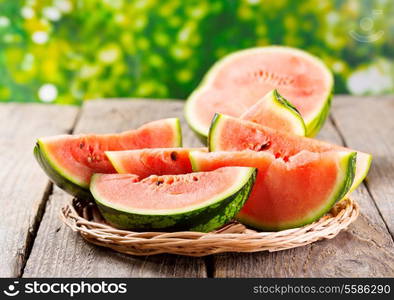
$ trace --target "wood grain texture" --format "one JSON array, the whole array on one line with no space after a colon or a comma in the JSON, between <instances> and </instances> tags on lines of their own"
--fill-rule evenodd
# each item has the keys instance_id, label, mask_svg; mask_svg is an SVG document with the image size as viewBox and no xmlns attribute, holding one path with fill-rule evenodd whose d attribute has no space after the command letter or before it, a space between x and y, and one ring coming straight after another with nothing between
<instances>
[{"instance_id":1,"label":"wood grain texture","mask_svg":"<svg viewBox=\"0 0 394 300\"><path fill-rule=\"evenodd\" d=\"M206 277L205 260L201 258L193 258L171 255L164 255L145 257L129 256L117 253L113 251L86 243L79 235L63 225L59 219L59 210L66 201L70 201L71 197L59 189L55 188L47 207L30 256L25 268L24 277L60 277L64 276L69 277ZM105 100L85 102L78 124L75 129L76 133L87 132L105 133L118 132L137 127L146 122L168 117L181 116L183 112L183 102L169 101L152 102L147 100L143 101ZM201 145L196 141L192 140L192 133L187 131L184 135L185 145L192 146ZM182 118L182 127L186 128L185 124Z\"/></svg>"},{"instance_id":2,"label":"wood grain texture","mask_svg":"<svg viewBox=\"0 0 394 300\"><path fill-rule=\"evenodd\" d=\"M394 96L387 97L371 97L365 98L341 97L334 103L333 110L334 121L339 130L341 131L348 146L373 154L373 160L366 184L392 236L394 237L394 134Z\"/></svg>"},{"instance_id":3,"label":"wood grain texture","mask_svg":"<svg viewBox=\"0 0 394 300\"><path fill-rule=\"evenodd\" d=\"M394 275L394 247L393 242L366 188L363 184L352 194L352 198L360 204L361 210L361 215L347 230L342 232L334 239L317 242L307 246L274 253L232 254L224 254L213 256L213 277L385 277ZM336 129L331 122L327 122L318 138L341 145L342 140ZM334 101L339 102L340 98Z\"/></svg>"},{"instance_id":4,"label":"wood grain texture","mask_svg":"<svg viewBox=\"0 0 394 300\"><path fill-rule=\"evenodd\" d=\"M20 275L22 270L39 222L45 202L46 191L49 191L49 182L47 177L35 161L33 154L33 149L36 139L41 136L65 133L72 129L79 108L68 106L53 106L34 104L1 104L0 109L0 180L1 184L0 201L0 254L1 258L0 277L15 277Z\"/></svg>"}]
</instances>

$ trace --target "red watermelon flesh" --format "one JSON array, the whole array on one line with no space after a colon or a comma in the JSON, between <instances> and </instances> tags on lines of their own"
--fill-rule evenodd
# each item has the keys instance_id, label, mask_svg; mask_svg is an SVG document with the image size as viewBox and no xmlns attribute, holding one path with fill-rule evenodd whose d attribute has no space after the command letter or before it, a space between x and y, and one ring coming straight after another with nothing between
<instances>
[{"instance_id":1,"label":"red watermelon flesh","mask_svg":"<svg viewBox=\"0 0 394 300\"><path fill-rule=\"evenodd\" d=\"M189 157L190 151L207 151L207 148L157 148L153 149L146 149L117 151L106 151L105 153L118 173L126 174L128 173L137 175L143 178L153 175L173 175L191 173L192 169Z\"/></svg>"},{"instance_id":2,"label":"red watermelon flesh","mask_svg":"<svg viewBox=\"0 0 394 300\"><path fill-rule=\"evenodd\" d=\"M304 150L319 153L331 151L340 151L357 152L356 174L352 187L349 192L353 191L364 179L368 172L371 163L372 155L368 154L314 139L303 137L272 129L258 124L224 115L216 114L209 133L208 143L210 151L238 151L243 150L264 151L272 153L278 158L282 158L286 161L292 156Z\"/></svg>"},{"instance_id":3,"label":"red watermelon flesh","mask_svg":"<svg viewBox=\"0 0 394 300\"><path fill-rule=\"evenodd\" d=\"M315 135L323 123L328 109L333 85L333 78L331 73L319 59L301 50L285 47L272 46L242 50L229 55L215 64L207 74L201 84L188 99L186 110L186 117L191 127L201 135L207 135L211 120L216 112L238 117L270 91L276 89L297 108L304 120L307 128L307 136Z\"/></svg>"},{"instance_id":4,"label":"red watermelon flesh","mask_svg":"<svg viewBox=\"0 0 394 300\"><path fill-rule=\"evenodd\" d=\"M191 152L191 159L194 171L209 171L226 166L252 166L258 168L257 178L250 197L237 216L240 221L248 225L264 230L280 230L304 225L313 222L330 210L334 203L342 198L350 188L354 175L355 153L345 152L336 152L314 153L306 151L302 151L285 161L280 158L276 159L270 152L258 152L246 150L234 152L222 151L206 153L198 152Z\"/></svg>"},{"instance_id":5,"label":"red watermelon flesh","mask_svg":"<svg viewBox=\"0 0 394 300\"><path fill-rule=\"evenodd\" d=\"M90 179L93 173L117 173L105 155L104 151L137 149L144 148L167 147L176 147L181 146L181 139L180 124L178 118L169 118L148 123L137 129L115 134L94 134L62 135L50 137L46 137L38 139L36 147L36 156L43 168L48 174L54 182L61 186L72 186L65 189L74 195L73 184L86 189L89 185ZM67 181L66 185L61 181Z\"/></svg>"}]
</instances>

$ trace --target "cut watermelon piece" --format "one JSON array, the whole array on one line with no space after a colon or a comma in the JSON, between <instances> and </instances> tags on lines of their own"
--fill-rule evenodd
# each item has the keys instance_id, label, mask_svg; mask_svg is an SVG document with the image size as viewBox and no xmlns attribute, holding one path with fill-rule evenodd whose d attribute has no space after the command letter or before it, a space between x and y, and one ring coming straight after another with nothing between
<instances>
[{"instance_id":1,"label":"cut watermelon piece","mask_svg":"<svg viewBox=\"0 0 394 300\"><path fill-rule=\"evenodd\" d=\"M64 135L40 138L37 142L34 151L35 157L41 166L54 183L66 191L75 196L82 197L89 197L90 194L88 190L91 177L93 173L116 173L103 151L112 150L123 150L144 148L167 147L180 147L182 143L180 121L176 118L169 118L148 123L135 130L132 130L117 134L104 134L100 135L96 134Z\"/></svg>"},{"instance_id":2,"label":"cut watermelon piece","mask_svg":"<svg viewBox=\"0 0 394 300\"><path fill-rule=\"evenodd\" d=\"M105 153L117 172L123 174L133 174L138 175L141 179L152 175L173 175L191 173L192 169L189 158L189 151L207 151L207 148L156 148L154 149L146 149L117 151L106 151Z\"/></svg>"},{"instance_id":3,"label":"cut watermelon piece","mask_svg":"<svg viewBox=\"0 0 394 300\"><path fill-rule=\"evenodd\" d=\"M301 116L295 107L285 99L275 90L271 91L255 104L248 109L240 118L246 120L260 124L268 127L302 136L306 136L306 129L305 124Z\"/></svg>"},{"instance_id":4,"label":"cut watermelon piece","mask_svg":"<svg viewBox=\"0 0 394 300\"><path fill-rule=\"evenodd\" d=\"M136 175L124 174L95 174L92 178L90 189L102 214L107 222L118 228L149 231L154 230L187 230L207 232L214 230L222 226L232 219L243 206L249 195L256 177L256 169L245 167L226 167L210 172L193 173L181 175L151 176L141 180Z\"/></svg>"},{"instance_id":5,"label":"cut watermelon piece","mask_svg":"<svg viewBox=\"0 0 394 300\"><path fill-rule=\"evenodd\" d=\"M206 75L200 85L188 98L185 109L185 117L190 126L199 136L206 137L208 133L211 120L216 112L236 117L240 117L246 110L257 102L272 89L276 89L298 109L306 125L308 137L316 135L326 119L330 106L333 84L333 77L331 73L321 60L301 50L287 47L273 46L269 47L255 48L239 51L229 55L215 64Z\"/></svg>"},{"instance_id":6,"label":"cut watermelon piece","mask_svg":"<svg viewBox=\"0 0 394 300\"><path fill-rule=\"evenodd\" d=\"M365 179L370 167L372 156L368 154L314 139L294 135L272 129L258 124L224 115L216 114L212 122L209 134L208 145L210 151L237 151L249 149L255 151L269 151L277 157L281 157L285 160L303 150L307 150L311 152L345 151L352 152L357 152L356 172L354 181L349 193L350 193Z\"/></svg>"},{"instance_id":7,"label":"cut watermelon piece","mask_svg":"<svg viewBox=\"0 0 394 300\"><path fill-rule=\"evenodd\" d=\"M356 152L338 151L319 153L303 151L289 157L286 161L281 158L276 158L271 152L258 152L247 150L243 151L233 152L222 151L206 153L200 152L191 152L190 156L194 171L209 171L226 166L252 166L258 168L257 178L251 194L249 198L237 217L243 223L262 230L281 230L305 225L313 222L329 211L336 202L344 197L352 184L354 176L356 157Z\"/></svg>"}]
</instances>

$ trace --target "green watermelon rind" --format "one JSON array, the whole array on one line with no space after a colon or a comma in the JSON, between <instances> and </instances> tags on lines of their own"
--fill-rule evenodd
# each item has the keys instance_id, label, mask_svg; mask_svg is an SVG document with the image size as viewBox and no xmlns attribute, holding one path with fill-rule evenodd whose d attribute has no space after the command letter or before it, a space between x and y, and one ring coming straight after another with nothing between
<instances>
[{"instance_id":1,"label":"green watermelon rind","mask_svg":"<svg viewBox=\"0 0 394 300\"><path fill-rule=\"evenodd\" d=\"M227 194L215 200L215 196L211 199L196 207L191 208L187 208L181 211L177 210L173 212L170 210L163 212L127 210L116 207L100 197L99 193L95 189L95 181L99 174L93 175L91 183L91 192L101 213L108 223L118 228L142 231L148 231L152 230L163 231L173 231L186 230L202 232L209 232L221 227L233 219L238 212L239 212L249 196L255 181L257 172L256 168L245 168L243 178L235 184Z\"/></svg>"},{"instance_id":2,"label":"green watermelon rind","mask_svg":"<svg viewBox=\"0 0 394 300\"><path fill-rule=\"evenodd\" d=\"M175 122L176 133L176 144L172 146L175 147L182 147L183 145L183 141L182 130L181 123L179 118L173 118Z\"/></svg>"},{"instance_id":3,"label":"green watermelon rind","mask_svg":"<svg viewBox=\"0 0 394 300\"><path fill-rule=\"evenodd\" d=\"M299 112L296 107L292 104L280 94L277 90L278 89L274 89L273 92L273 96L274 94L275 100L276 100L281 104L287 107L290 111L294 111L294 112L298 118L300 118L303 122L303 120Z\"/></svg>"},{"instance_id":4,"label":"green watermelon rind","mask_svg":"<svg viewBox=\"0 0 394 300\"><path fill-rule=\"evenodd\" d=\"M273 91L273 99L278 107L279 107L279 109L283 111L284 109L288 112L290 112L296 121L297 125L297 131L295 130L295 126L293 126L294 132L298 135L302 136L306 136L307 130L305 123L302 117L297 109L287 100L282 96L279 93L276 89L274 90Z\"/></svg>"},{"instance_id":5,"label":"green watermelon rind","mask_svg":"<svg viewBox=\"0 0 394 300\"><path fill-rule=\"evenodd\" d=\"M319 131L327 118L330 107L334 84L334 78L332 73L322 61L317 57L302 50L290 47L273 45L275 46L260 47L256 47L238 51L226 56L215 63L206 74L199 85L191 94L186 101L184 115L189 126L197 135L200 140L206 142L207 132L198 126L197 122L194 122L192 117L193 113L190 107L197 94L204 90L204 88L208 88L217 72L217 71L221 66L234 58L251 52L273 50L284 51L292 51L311 60L318 65L325 71L329 81L329 86L328 86L326 99L322 101L321 108L314 113L314 117L309 120L303 119L307 129L306 136L311 137L315 136Z\"/></svg>"},{"instance_id":6,"label":"green watermelon rind","mask_svg":"<svg viewBox=\"0 0 394 300\"><path fill-rule=\"evenodd\" d=\"M67 178L60 169L56 167L56 164L52 163L50 158L47 156L46 152L42 150L43 144L39 139L34 148L34 155L37 161L43 170L56 185L70 194L76 197L83 199L92 199L89 189L75 183Z\"/></svg>"},{"instance_id":7,"label":"green watermelon rind","mask_svg":"<svg viewBox=\"0 0 394 300\"><path fill-rule=\"evenodd\" d=\"M39 164L51 180L58 186L70 194L76 197L81 198L92 198L89 189L89 184L78 180L71 175L73 174L68 174L52 159L50 155L46 149L45 144L41 139L38 139L34 148L34 155ZM175 139L176 143L173 147L182 147L182 137L181 124L179 118L172 118L174 122L173 125L176 133L176 137Z\"/></svg>"},{"instance_id":8,"label":"green watermelon rind","mask_svg":"<svg viewBox=\"0 0 394 300\"><path fill-rule=\"evenodd\" d=\"M355 177L353 183L348 192L346 196L350 195L364 180L366 177L369 171L370 167L372 163L373 156L371 154L365 153L358 153L357 156L356 168L356 172ZM361 158L365 164L365 165L361 167L357 167L358 163Z\"/></svg>"},{"instance_id":9,"label":"green watermelon rind","mask_svg":"<svg viewBox=\"0 0 394 300\"><path fill-rule=\"evenodd\" d=\"M207 134L202 130L198 128L196 127L198 126L193 125L194 122L192 121L190 116L192 115L191 111L190 106L191 101L188 100L194 97L192 96L198 92L200 92L200 88L197 88L196 90L192 92L192 93L186 101L185 105L184 106L184 116L186 121L189 126L189 127L195 134L200 141L205 145L207 144Z\"/></svg>"},{"instance_id":10,"label":"green watermelon rind","mask_svg":"<svg viewBox=\"0 0 394 300\"><path fill-rule=\"evenodd\" d=\"M215 134L217 131L217 126L221 123L220 119L222 119L224 115L217 113L216 112L212 120L209 130L207 140L208 151L211 152L216 151L215 145L217 145L213 142L216 140L215 135Z\"/></svg>"},{"instance_id":11,"label":"green watermelon rind","mask_svg":"<svg viewBox=\"0 0 394 300\"><path fill-rule=\"evenodd\" d=\"M330 197L325 201L326 205L318 211L307 217L303 219L276 227L259 223L244 215L243 216L239 214L236 218L242 223L254 228L264 231L278 231L288 229L301 227L312 223L318 220L330 211L333 206L339 201L343 199L347 194L351 187L354 179L355 173L355 168L357 153L355 152L337 152L341 157L339 164L340 176L341 180L338 180L338 182Z\"/></svg>"},{"instance_id":12,"label":"green watermelon rind","mask_svg":"<svg viewBox=\"0 0 394 300\"><path fill-rule=\"evenodd\" d=\"M314 137L318 134L325 123L329 114L330 111L333 94L331 93L328 97L323 108L321 110L318 116L317 116L307 124L306 125L306 137Z\"/></svg>"}]
</instances>

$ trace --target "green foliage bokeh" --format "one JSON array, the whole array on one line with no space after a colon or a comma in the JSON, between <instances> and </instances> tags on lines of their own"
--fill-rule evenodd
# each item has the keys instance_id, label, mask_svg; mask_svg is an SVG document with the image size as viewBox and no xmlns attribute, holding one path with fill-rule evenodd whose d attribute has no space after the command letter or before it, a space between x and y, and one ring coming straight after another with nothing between
<instances>
[{"instance_id":1,"label":"green foliage bokeh","mask_svg":"<svg viewBox=\"0 0 394 300\"><path fill-rule=\"evenodd\" d=\"M336 93L365 93L380 94L394 92L394 70L394 1L390 0L337 0L333 1L317 0L298 1L294 0L191 0L187 1L165 0L139 0L135 1L119 0L0 0L0 101L72 103L77 104L86 99L116 97L186 98L198 84L206 71L216 60L233 51L249 47L279 44L302 48L320 57L335 72ZM357 81L362 81L376 83L370 87L357 87ZM41 94L43 86L53 95L46 97ZM352 36L351 31L361 35L361 40ZM362 37L371 38L363 42Z\"/></svg>"}]
</instances>

